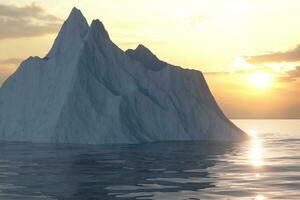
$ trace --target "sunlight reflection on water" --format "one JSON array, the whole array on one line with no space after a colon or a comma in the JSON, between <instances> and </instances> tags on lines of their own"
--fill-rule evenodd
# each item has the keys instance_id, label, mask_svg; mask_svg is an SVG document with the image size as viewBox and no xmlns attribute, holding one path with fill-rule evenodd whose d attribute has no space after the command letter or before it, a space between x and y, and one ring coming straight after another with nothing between
<instances>
[{"instance_id":1,"label":"sunlight reflection on water","mask_svg":"<svg viewBox=\"0 0 300 200\"><path fill-rule=\"evenodd\" d=\"M251 143L249 151L249 159L251 164L255 167L262 167L264 165L263 158L263 149L261 140L258 135L257 131L253 130L251 130L250 132L249 130L249 135L251 135Z\"/></svg>"}]
</instances>

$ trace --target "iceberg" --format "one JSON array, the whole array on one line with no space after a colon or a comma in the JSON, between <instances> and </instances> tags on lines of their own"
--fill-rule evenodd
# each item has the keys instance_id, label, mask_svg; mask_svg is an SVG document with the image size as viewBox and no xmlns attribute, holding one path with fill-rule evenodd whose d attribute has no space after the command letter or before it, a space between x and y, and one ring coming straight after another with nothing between
<instances>
[{"instance_id":1,"label":"iceberg","mask_svg":"<svg viewBox=\"0 0 300 200\"><path fill-rule=\"evenodd\" d=\"M49 53L44 58L36 57L30 57L21 64L14 74L7 79L0 89L0 140L11 141L21 141L51 143L111 144L126 143L138 143L160 141L206 140L211 141L236 141L246 138L246 134L232 123L223 113L217 104L201 72L172 65L162 61L143 45L139 45L136 49L131 49L124 52L112 42L103 24L98 20L93 20L90 26L78 8L73 8L68 18L64 23Z\"/></svg>"}]
</instances>

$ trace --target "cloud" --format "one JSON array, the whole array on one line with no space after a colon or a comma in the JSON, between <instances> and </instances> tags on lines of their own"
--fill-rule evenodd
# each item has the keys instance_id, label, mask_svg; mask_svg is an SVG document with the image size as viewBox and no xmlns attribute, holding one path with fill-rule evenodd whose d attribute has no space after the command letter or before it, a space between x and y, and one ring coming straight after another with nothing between
<instances>
[{"instance_id":1,"label":"cloud","mask_svg":"<svg viewBox=\"0 0 300 200\"><path fill-rule=\"evenodd\" d=\"M32 4L20 7L14 5L6 4L0 4L0 39L14 38L29 37L41 36L53 33L56 33L61 25L62 20L57 17L53 15L48 13L44 8L32 3Z\"/></svg>"},{"instance_id":2,"label":"cloud","mask_svg":"<svg viewBox=\"0 0 300 200\"><path fill-rule=\"evenodd\" d=\"M286 73L285 75L279 78L279 80L283 81L284 82L291 82L296 81L299 77L300 79L300 66L298 66L293 70L291 70L287 72Z\"/></svg>"},{"instance_id":3,"label":"cloud","mask_svg":"<svg viewBox=\"0 0 300 200\"><path fill-rule=\"evenodd\" d=\"M226 71L207 72L202 72L205 74L203 75L212 76L217 76L240 75L244 75L251 74L257 72L261 72L272 73L275 79L280 82L294 82L298 80L300 80L300 66L297 66L295 69L283 72L276 72L276 73L270 69L264 68L266 69L260 68L244 70Z\"/></svg>"},{"instance_id":4,"label":"cloud","mask_svg":"<svg viewBox=\"0 0 300 200\"><path fill-rule=\"evenodd\" d=\"M300 45L295 48L287 51L285 52L276 52L258 55L250 56L245 56L246 61L252 64L273 63L286 62L295 62L300 61Z\"/></svg>"},{"instance_id":5,"label":"cloud","mask_svg":"<svg viewBox=\"0 0 300 200\"><path fill-rule=\"evenodd\" d=\"M18 64L19 63L24 59L20 58L6 58L8 59L4 59L0 60L0 64Z\"/></svg>"},{"instance_id":6,"label":"cloud","mask_svg":"<svg viewBox=\"0 0 300 200\"><path fill-rule=\"evenodd\" d=\"M241 74L241 75L244 74L249 74L257 72L272 72L272 70L268 68L264 67L260 67L260 68L247 69L243 69L227 71L217 71L207 72L203 72L204 74L209 75L226 75Z\"/></svg>"},{"instance_id":7,"label":"cloud","mask_svg":"<svg viewBox=\"0 0 300 200\"><path fill-rule=\"evenodd\" d=\"M215 71L217 72L212 71L210 72L202 72L206 75L229 75L230 73L231 72L223 71Z\"/></svg>"}]
</instances>

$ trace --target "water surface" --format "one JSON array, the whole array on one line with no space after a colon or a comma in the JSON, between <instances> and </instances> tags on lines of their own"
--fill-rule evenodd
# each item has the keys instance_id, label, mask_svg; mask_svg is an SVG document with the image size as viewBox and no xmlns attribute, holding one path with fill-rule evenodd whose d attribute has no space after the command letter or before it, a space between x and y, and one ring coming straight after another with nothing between
<instances>
[{"instance_id":1,"label":"water surface","mask_svg":"<svg viewBox=\"0 0 300 200\"><path fill-rule=\"evenodd\" d=\"M0 200L68 200L103 199L107 200L114 199L155 199L159 200L170 199L174 200L179 199L236 199L240 200L247 199L263 200L268 199L300 199L300 120L235 120L234 122L246 131L253 135L253 140L244 142L232 144L218 144L199 142L172 142L131 145L108 145L104 146L86 145L59 145L0 142Z\"/></svg>"}]
</instances>

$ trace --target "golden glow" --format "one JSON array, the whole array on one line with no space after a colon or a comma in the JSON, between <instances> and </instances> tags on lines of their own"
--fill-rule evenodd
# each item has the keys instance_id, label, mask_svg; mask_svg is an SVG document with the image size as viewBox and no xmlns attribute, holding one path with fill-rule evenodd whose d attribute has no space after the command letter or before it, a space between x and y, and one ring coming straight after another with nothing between
<instances>
[{"instance_id":1,"label":"golden glow","mask_svg":"<svg viewBox=\"0 0 300 200\"><path fill-rule=\"evenodd\" d=\"M255 167L259 167L263 166L264 162L263 161L262 154L263 156L263 149L261 145L261 142L257 136L257 131L253 130L249 130L248 133L252 138L250 147L249 152L249 158L251 165Z\"/></svg>"},{"instance_id":2,"label":"golden glow","mask_svg":"<svg viewBox=\"0 0 300 200\"><path fill-rule=\"evenodd\" d=\"M252 65L248 63L247 62L244 58L239 56L240 57L235 58L235 60L233 64L229 66L231 67L233 71L242 70L248 70L255 69L255 66Z\"/></svg>"},{"instance_id":3,"label":"golden glow","mask_svg":"<svg viewBox=\"0 0 300 200\"><path fill-rule=\"evenodd\" d=\"M247 80L250 85L254 88L259 89L266 89L271 87L272 85L273 79L273 75L271 73L259 72L255 72L253 73L249 73L251 74L247 75Z\"/></svg>"}]
</instances>

